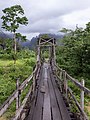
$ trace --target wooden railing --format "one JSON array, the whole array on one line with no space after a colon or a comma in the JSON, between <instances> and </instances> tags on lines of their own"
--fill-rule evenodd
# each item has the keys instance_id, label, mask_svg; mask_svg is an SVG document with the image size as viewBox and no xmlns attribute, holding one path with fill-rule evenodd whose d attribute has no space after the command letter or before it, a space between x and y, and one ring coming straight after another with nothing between
<instances>
[{"instance_id":1,"label":"wooden railing","mask_svg":"<svg viewBox=\"0 0 90 120\"><path fill-rule=\"evenodd\" d=\"M20 118L20 116L24 108L29 97L32 92L34 92L35 88L35 81L38 77L40 70L40 66L36 66L35 70L34 70L30 76L19 86L19 79L17 79L16 87L17 85L16 89L12 94L3 104L0 108L0 116L2 116L6 111L14 100L16 99L16 113L14 117L13 116L13 120L18 120L16 119ZM21 94L28 85L29 85L30 81L33 81L27 94L22 102L21 104L20 98Z\"/></svg>"},{"instance_id":2,"label":"wooden railing","mask_svg":"<svg viewBox=\"0 0 90 120\"><path fill-rule=\"evenodd\" d=\"M56 69L55 73L57 77L59 80L59 85L62 93L64 91L65 96L68 102L69 100L69 94L71 96L74 101L74 102L76 105L80 113L80 118L81 116L82 120L88 120L88 118L85 112L84 111L84 93L90 96L90 90L84 86L84 80L81 81L81 83L77 80L72 77L64 70L63 70L60 68L55 64ZM80 101L82 102L79 103L74 94L72 93L74 93L71 89L68 83L69 83L69 81L73 83L74 83L75 87L76 85L78 89L79 88L81 92L80 94L81 94L80 98L81 96Z\"/></svg>"}]
</instances>

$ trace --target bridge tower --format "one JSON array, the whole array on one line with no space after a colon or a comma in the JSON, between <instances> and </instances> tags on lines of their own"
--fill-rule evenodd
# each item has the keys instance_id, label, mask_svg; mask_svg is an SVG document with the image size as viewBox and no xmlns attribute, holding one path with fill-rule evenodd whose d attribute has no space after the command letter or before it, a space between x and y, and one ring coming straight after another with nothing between
<instances>
[{"instance_id":1,"label":"bridge tower","mask_svg":"<svg viewBox=\"0 0 90 120\"><path fill-rule=\"evenodd\" d=\"M44 53L43 49L44 51L46 48L49 52L49 61L51 65L54 65L56 62L56 56L55 49L56 43L56 39L51 37L46 37L46 38L41 36L38 38L37 49L37 64L40 65L43 61L44 60L42 56Z\"/></svg>"}]
</instances>

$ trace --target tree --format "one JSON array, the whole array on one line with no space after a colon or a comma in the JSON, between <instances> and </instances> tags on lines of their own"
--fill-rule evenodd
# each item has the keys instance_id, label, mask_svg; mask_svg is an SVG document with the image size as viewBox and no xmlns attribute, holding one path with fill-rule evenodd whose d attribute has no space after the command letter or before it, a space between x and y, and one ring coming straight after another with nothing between
<instances>
[{"instance_id":1,"label":"tree","mask_svg":"<svg viewBox=\"0 0 90 120\"><path fill-rule=\"evenodd\" d=\"M14 43L14 57L15 55L14 59L14 63L16 63L16 57L17 43L16 36L16 32L20 25L27 25L28 24L28 20L24 15L24 11L20 5L16 5L8 8L4 8L6 9L2 10L4 14L1 18L3 20L2 24L2 28L6 30L7 31L8 31L12 32L14 36L13 35Z\"/></svg>"},{"instance_id":2,"label":"tree","mask_svg":"<svg viewBox=\"0 0 90 120\"><path fill-rule=\"evenodd\" d=\"M90 70L90 54L89 56L90 52L90 21L87 25L86 23L86 27L85 29L81 28L80 29L77 25L75 30L69 30L65 28L60 31L65 33L65 35L62 39L63 45L64 46L58 47L57 52L58 57L59 55L61 56L56 58L58 58L57 60L59 64L60 62L60 66L61 64L63 68L66 69L72 74L76 76L87 77L85 76L89 77L89 74L88 74Z\"/></svg>"}]
</instances>

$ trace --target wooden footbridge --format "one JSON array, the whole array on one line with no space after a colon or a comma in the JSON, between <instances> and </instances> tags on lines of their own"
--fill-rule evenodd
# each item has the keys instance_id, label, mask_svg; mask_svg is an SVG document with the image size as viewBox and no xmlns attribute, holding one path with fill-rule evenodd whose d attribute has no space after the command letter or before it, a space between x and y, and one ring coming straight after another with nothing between
<instances>
[{"instance_id":1,"label":"wooden footbridge","mask_svg":"<svg viewBox=\"0 0 90 120\"><path fill-rule=\"evenodd\" d=\"M13 120L88 120L88 118L85 112L84 111L84 93L90 95L90 90L87 88L83 86L85 85L81 83L77 80L73 78L64 70L63 70L56 65L56 59L55 52L56 40L53 38L44 38L40 37L38 40L37 51L37 63L35 68L32 74L20 85L19 84L19 80L17 80L17 88L14 92L4 103L0 108L0 116L2 116L6 111L10 105L15 99L16 101L16 112L12 119ZM68 82L71 82L77 86L81 93L81 102L79 103L73 93L73 92L69 86ZM27 88L29 88L28 92L23 101L21 102L20 96L27 86L30 86ZM45 59L41 56L45 53L41 52L46 49L50 50L49 51L49 58L46 62ZM74 112L75 110L73 112L73 109L76 109L76 112Z\"/></svg>"}]
</instances>

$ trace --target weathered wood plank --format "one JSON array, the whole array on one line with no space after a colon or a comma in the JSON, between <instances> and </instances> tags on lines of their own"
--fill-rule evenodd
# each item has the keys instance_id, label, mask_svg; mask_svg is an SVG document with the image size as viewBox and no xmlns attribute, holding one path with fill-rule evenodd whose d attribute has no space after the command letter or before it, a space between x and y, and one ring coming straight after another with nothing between
<instances>
[{"instance_id":1,"label":"weathered wood plank","mask_svg":"<svg viewBox=\"0 0 90 120\"><path fill-rule=\"evenodd\" d=\"M46 64L47 67L45 68L44 69L44 74L45 72L44 77L44 83L45 89L44 100L43 113L43 120L51 120L51 113L50 102L50 98L48 86L47 79L48 81L48 75L47 74L48 70L47 72L48 67Z\"/></svg>"},{"instance_id":2,"label":"weathered wood plank","mask_svg":"<svg viewBox=\"0 0 90 120\"><path fill-rule=\"evenodd\" d=\"M48 83L50 95L50 100L51 104L52 114L53 120L62 120L61 116L57 102L56 97L53 86L51 81L50 72L49 70L48 75L48 79L49 77L48 82Z\"/></svg>"},{"instance_id":3,"label":"weathered wood plank","mask_svg":"<svg viewBox=\"0 0 90 120\"><path fill-rule=\"evenodd\" d=\"M41 120L42 120L42 114L43 106L43 102L44 94L40 91L41 89L42 84L43 86L43 68L42 70L42 74L41 72L40 80L38 88L38 93L36 102L34 110L33 117L31 120L38 120L36 119Z\"/></svg>"},{"instance_id":4,"label":"weathered wood plank","mask_svg":"<svg viewBox=\"0 0 90 120\"><path fill-rule=\"evenodd\" d=\"M71 119L68 112L64 102L61 94L59 90L55 81L55 79L52 73L52 70L51 72L51 79L54 91L55 91L55 93L58 105L59 105L59 108L61 115L62 120L71 120Z\"/></svg>"},{"instance_id":5,"label":"weathered wood plank","mask_svg":"<svg viewBox=\"0 0 90 120\"><path fill-rule=\"evenodd\" d=\"M37 83L38 81L36 88L37 86L37 88L34 93L33 96L33 98L31 102L31 106L29 114L26 119L27 120L32 120L33 119L33 115L35 111L35 106L37 102L38 90L38 85L39 85L41 81L40 77L41 77L42 66L40 71L37 72L39 73L40 72L39 76L37 77L39 77Z\"/></svg>"}]
</instances>

